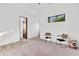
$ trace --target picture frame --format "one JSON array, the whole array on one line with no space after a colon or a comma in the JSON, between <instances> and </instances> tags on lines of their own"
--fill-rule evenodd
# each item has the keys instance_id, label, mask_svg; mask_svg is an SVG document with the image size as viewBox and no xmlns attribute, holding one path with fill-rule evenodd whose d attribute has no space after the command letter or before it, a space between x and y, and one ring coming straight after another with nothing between
<instances>
[{"instance_id":1,"label":"picture frame","mask_svg":"<svg viewBox=\"0 0 79 59\"><path fill-rule=\"evenodd\" d=\"M48 19L48 23L59 22L64 22L65 20L65 14L59 14L61 15L49 16Z\"/></svg>"}]
</instances>

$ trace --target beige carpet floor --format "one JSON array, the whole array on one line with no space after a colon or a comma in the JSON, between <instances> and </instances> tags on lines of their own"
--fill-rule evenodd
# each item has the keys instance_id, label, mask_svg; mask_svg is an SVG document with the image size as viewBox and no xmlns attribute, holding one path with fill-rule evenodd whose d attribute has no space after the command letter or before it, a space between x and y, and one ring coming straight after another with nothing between
<instances>
[{"instance_id":1,"label":"beige carpet floor","mask_svg":"<svg viewBox=\"0 0 79 59\"><path fill-rule=\"evenodd\" d=\"M47 42L43 40L41 40L37 38L32 38L34 39L25 39L21 40L21 41L6 45L0 47L0 56L79 56L79 49L73 49L66 47L62 45L62 47L59 46L61 45L56 45L55 43L51 42Z\"/></svg>"}]
</instances>

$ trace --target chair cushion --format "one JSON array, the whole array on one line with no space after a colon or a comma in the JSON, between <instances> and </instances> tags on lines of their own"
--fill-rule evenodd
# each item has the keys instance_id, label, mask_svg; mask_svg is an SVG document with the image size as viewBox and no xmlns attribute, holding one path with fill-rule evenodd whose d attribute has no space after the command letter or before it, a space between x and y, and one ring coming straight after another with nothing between
<instances>
[{"instance_id":1,"label":"chair cushion","mask_svg":"<svg viewBox=\"0 0 79 59\"><path fill-rule=\"evenodd\" d=\"M59 41L66 41L64 39L58 38L60 39L56 39Z\"/></svg>"}]
</instances>

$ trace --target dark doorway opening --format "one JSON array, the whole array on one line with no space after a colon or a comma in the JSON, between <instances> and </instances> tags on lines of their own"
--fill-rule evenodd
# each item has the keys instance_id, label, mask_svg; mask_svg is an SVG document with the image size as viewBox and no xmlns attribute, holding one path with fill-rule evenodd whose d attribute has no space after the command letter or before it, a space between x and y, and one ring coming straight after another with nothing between
<instances>
[{"instance_id":1,"label":"dark doorway opening","mask_svg":"<svg viewBox=\"0 0 79 59\"><path fill-rule=\"evenodd\" d=\"M28 18L26 17L20 16L20 37L23 38L27 39L28 38L27 35L27 30L28 26L27 28L28 24Z\"/></svg>"},{"instance_id":2,"label":"dark doorway opening","mask_svg":"<svg viewBox=\"0 0 79 59\"><path fill-rule=\"evenodd\" d=\"M25 18L25 20L23 22L23 38L26 38L27 40L27 18Z\"/></svg>"}]
</instances>

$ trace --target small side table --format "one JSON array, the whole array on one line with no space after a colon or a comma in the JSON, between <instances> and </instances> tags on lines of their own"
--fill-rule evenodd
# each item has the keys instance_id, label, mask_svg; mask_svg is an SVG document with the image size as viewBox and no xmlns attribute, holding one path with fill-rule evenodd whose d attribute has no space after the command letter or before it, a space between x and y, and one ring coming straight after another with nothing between
<instances>
[{"instance_id":1,"label":"small side table","mask_svg":"<svg viewBox=\"0 0 79 59\"><path fill-rule=\"evenodd\" d=\"M77 47L77 40L70 40L69 43L69 48L71 48L76 49Z\"/></svg>"}]
</instances>

